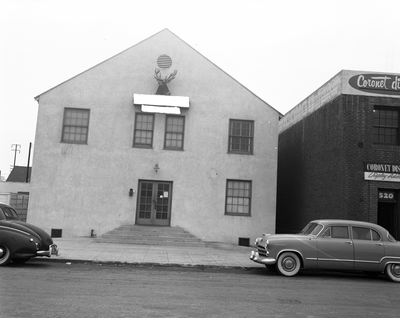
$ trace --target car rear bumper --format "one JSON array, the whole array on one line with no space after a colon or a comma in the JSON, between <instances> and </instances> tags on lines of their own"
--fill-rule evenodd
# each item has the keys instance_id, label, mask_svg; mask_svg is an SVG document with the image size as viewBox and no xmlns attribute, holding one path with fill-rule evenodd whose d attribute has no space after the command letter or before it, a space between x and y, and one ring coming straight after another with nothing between
<instances>
[{"instance_id":1,"label":"car rear bumper","mask_svg":"<svg viewBox=\"0 0 400 318\"><path fill-rule=\"evenodd\" d=\"M57 245L55 244L51 244L48 250L37 251L37 256L44 256L51 257L53 255L58 256L59 249Z\"/></svg>"},{"instance_id":2,"label":"car rear bumper","mask_svg":"<svg viewBox=\"0 0 400 318\"><path fill-rule=\"evenodd\" d=\"M276 259L267 257L261 257L258 252L259 251L252 251L250 256L250 260L251 260L258 263L266 265L271 265L276 264Z\"/></svg>"}]
</instances>

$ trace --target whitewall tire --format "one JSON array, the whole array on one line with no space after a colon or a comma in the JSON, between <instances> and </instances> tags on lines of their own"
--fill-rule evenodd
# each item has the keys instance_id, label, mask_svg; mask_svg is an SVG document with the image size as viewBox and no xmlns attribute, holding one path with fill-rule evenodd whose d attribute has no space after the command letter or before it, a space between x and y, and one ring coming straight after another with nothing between
<instances>
[{"instance_id":1,"label":"whitewall tire","mask_svg":"<svg viewBox=\"0 0 400 318\"><path fill-rule=\"evenodd\" d=\"M9 263L11 254L10 251L7 246L0 244L0 266L5 265Z\"/></svg>"},{"instance_id":2,"label":"whitewall tire","mask_svg":"<svg viewBox=\"0 0 400 318\"><path fill-rule=\"evenodd\" d=\"M400 264L395 264L391 263L391 264L386 265L385 272L386 276L392 281L395 282L400 283Z\"/></svg>"},{"instance_id":3,"label":"whitewall tire","mask_svg":"<svg viewBox=\"0 0 400 318\"><path fill-rule=\"evenodd\" d=\"M279 257L277 262L277 266L276 266L279 273L283 275L288 277L295 276L300 271L301 263L300 259L297 254L296 254L292 252L283 252Z\"/></svg>"}]
</instances>

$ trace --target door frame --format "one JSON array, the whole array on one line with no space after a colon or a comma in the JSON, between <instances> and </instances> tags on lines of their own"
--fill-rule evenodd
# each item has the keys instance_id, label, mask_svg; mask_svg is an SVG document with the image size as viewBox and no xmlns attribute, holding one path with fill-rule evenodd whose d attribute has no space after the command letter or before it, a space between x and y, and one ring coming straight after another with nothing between
<instances>
[{"instance_id":1,"label":"door frame","mask_svg":"<svg viewBox=\"0 0 400 318\"><path fill-rule=\"evenodd\" d=\"M385 193L385 192L394 194L393 198L384 198L378 197L377 217L378 221L377 224L382 226L388 230L392 236L393 235L396 240L400 240L400 214L398 200L399 194L399 190L385 189L379 189L379 192Z\"/></svg>"},{"instance_id":2,"label":"door frame","mask_svg":"<svg viewBox=\"0 0 400 318\"><path fill-rule=\"evenodd\" d=\"M137 202L136 209L135 224L139 225L162 226L170 226L172 210L173 186L173 182L164 180L157 180L139 179L138 181ZM157 203L156 203L158 187L159 184L169 184L168 201L168 215L167 219L158 219L162 221L157 221L156 217L157 209ZM142 183L151 183L152 185L151 213L151 217L148 219L143 218L139 218L140 214L141 196L141 187Z\"/></svg>"}]
</instances>

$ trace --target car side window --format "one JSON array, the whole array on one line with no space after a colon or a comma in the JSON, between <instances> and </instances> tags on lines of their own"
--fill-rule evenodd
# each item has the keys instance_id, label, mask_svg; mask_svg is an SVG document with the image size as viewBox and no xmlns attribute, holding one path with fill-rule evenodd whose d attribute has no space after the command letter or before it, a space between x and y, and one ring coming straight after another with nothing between
<instances>
[{"instance_id":1,"label":"car side window","mask_svg":"<svg viewBox=\"0 0 400 318\"><path fill-rule=\"evenodd\" d=\"M321 237L326 238L336 238L345 239L349 238L348 226L331 226L323 233Z\"/></svg>"},{"instance_id":2,"label":"car side window","mask_svg":"<svg viewBox=\"0 0 400 318\"><path fill-rule=\"evenodd\" d=\"M356 240L366 240L371 241L371 240L375 241L379 241L380 240L380 236L379 233L374 230L369 228L359 227L352 227L352 231L353 239Z\"/></svg>"},{"instance_id":3,"label":"car side window","mask_svg":"<svg viewBox=\"0 0 400 318\"><path fill-rule=\"evenodd\" d=\"M321 237L326 238L331 238L331 228L329 228L331 227L327 228L321 236Z\"/></svg>"},{"instance_id":4,"label":"car side window","mask_svg":"<svg viewBox=\"0 0 400 318\"><path fill-rule=\"evenodd\" d=\"M372 239L374 241L380 241L381 239L380 234L376 231L371 229Z\"/></svg>"},{"instance_id":5,"label":"car side window","mask_svg":"<svg viewBox=\"0 0 400 318\"><path fill-rule=\"evenodd\" d=\"M370 238L368 238L370 231L370 229L361 227L352 227L352 231L353 239L356 240L370 240Z\"/></svg>"}]
</instances>

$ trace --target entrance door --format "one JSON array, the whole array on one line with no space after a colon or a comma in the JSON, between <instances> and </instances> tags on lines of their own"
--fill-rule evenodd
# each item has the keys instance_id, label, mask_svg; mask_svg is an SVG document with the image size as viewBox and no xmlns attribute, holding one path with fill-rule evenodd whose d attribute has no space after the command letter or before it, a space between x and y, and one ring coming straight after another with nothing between
<instances>
[{"instance_id":1,"label":"entrance door","mask_svg":"<svg viewBox=\"0 0 400 318\"><path fill-rule=\"evenodd\" d=\"M136 220L136 224L145 225L166 226L170 226L170 216L172 188L172 182L139 181L139 186L138 207Z\"/></svg>"},{"instance_id":2,"label":"entrance door","mask_svg":"<svg viewBox=\"0 0 400 318\"><path fill-rule=\"evenodd\" d=\"M399 219L398 213L396 208L397 206L397 203L378 202L378 224L380 225L389 231L389 232L396 240L400 240Z\"/></svg>"}]
</instances>

